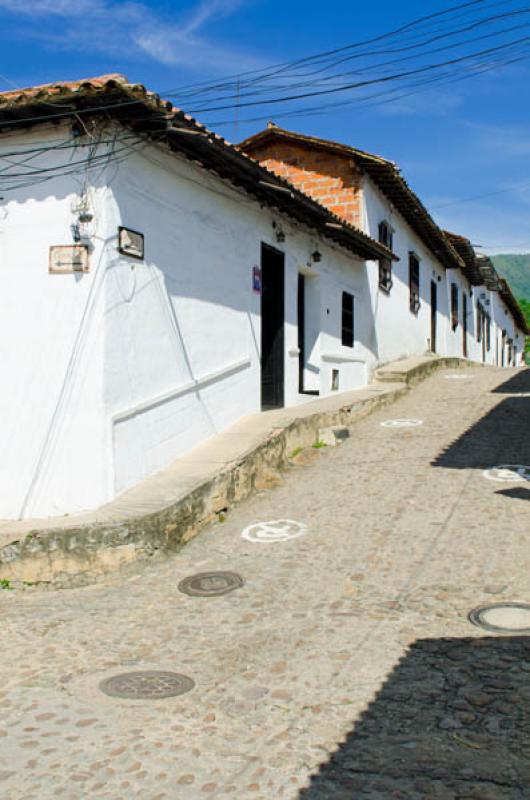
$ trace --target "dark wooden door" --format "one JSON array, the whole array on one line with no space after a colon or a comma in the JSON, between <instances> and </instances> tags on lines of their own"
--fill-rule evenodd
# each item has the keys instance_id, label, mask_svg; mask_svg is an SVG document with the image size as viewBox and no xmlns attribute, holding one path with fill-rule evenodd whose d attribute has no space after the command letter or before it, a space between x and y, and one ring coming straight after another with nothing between
<instances>
[{"instance_id":1,"label":"dark wooden door","mask_svg":"<svg viewBox=\"0 0 530 800\"><path fill-rule=\"evenodd\" d=\"M462 297L462 312L463 318L462 337L463 335L462 343L462 347L463 357L467 358L468 353L467 342L467 296L463 290Z\"/></svg>"},{"instance_id":2,"label":"dark wooden door","mask_svg":"<svg viewBox=\"0 0 530 800\"><path fill-rule=\"evenodd\" d=\"M299 360L299 393L304 393L304 378L305 356L305 279L303 274L299 273L298 278L297 310L298 324L298 338Z\"/></svg>"},{"instance_id":3,"label":"dark wooden door","mask_svg":"<svg viewBox=\"0 0 530 800\"><path fill-rule=\"evenodd\" d=\"M261 262L262 289L261 300L261 397L263 409L283 407L284 403L284 254L266 245L262 245Z\"/></svg>"},{"instance_id":4,"label":"dark wooden door","mask_svg":"<svg viewBox=\"0 0 530 800\"><path fill-rule=\"evenodd\" d=\"M435 281L431 281L431 303L430 301L431 309L431 338L430 342L431 352L436 353L437 325L437 284Z\"/></svg>"}]
</instances>

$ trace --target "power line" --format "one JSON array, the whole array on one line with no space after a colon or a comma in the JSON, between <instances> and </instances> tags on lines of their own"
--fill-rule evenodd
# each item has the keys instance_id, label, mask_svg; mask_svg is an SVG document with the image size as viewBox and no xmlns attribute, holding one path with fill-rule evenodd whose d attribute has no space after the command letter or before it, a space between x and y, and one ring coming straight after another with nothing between
<instances>
[{"instance_id":1,"label":"power line","mask_svg":"<svg viewBox=\"0 0 530 800\"><path fill-rule=\"evenodd\" d=\"M312 97L347 91L353 89L357 89L381 83L398 80L416 75L434 71L446 66L451 66L465 62L477 57L502 51L520 44L530 42L530 37L523 37L511 42L466 55L421 67L415 69L381 77L350 83L337 87L267 99L242 102L238 104L238 108L262 105L270 105ZM197 109L195 113L202 113L235 108L234 103L216 106Z\"/></svg>"},{"instance_id":2,"label":"power line","mask_svg":"<svg viewBox=\"0 0 530 800\"><path fill-rule=\"evenodd\" d=\"M525 188L530 187L530 183L525 183L503 189L496 190L489 192L453 201L439 205L430 206L430 210L437 210L474 201L501 194L516 191Z\"/></svg>"},{"instance_id":3,"label":"power line","mask_svg":"<svg viewBox=\"0 0 530 800\"><path fill-rule=\"evenodd\" d=\"M400 34L427 21L449 15L458 10L484 5L485 0L471 0L468 2L462 3L444 10L417 18L393 30L377 36L317 54L292 61L280 62L265 69L270 70L277 70L299 66L314 59L327 57L366 45L375 43ZM165 94L169 96L198 87L217 87L224 84L207 82L202 82L175 88ZM246 71L243 75L248 76L252 75L269 77L272 73L267 73L262 69ZM226 83L231 80L235 81L242 78L242 74L238 73L227 76L223 79ZM497 2L492 4L493 6L506 4Z\"/></svg>"},{"instance_id":4,"label":"power line","mask_svg":"<svg viewBox=\"0 0 530 800\"><path fill-rule=\"evenodd\" d=\"M500 59L493 62L475 66L464 74L444 75L422 79L407 85L410 91L404 91L405 87L392 87L374 94L297 109L274 113L274 119L299 118L327 114L330 110L343 108L354 105L358 108L365 109L387 105L423 92L431 85L443 86L471 79L495 69L517 63L526 58L526 54L517 57ZM270 121L270 114L248 117L240 120L240 124L261 123ZM206 120L207 124L218 128L233 124L233 119L226 119L211 121Z\"/></svg>"},{"instance_id":5,"label":"power line","mask_svg":"<svg viewBox=\"0 0 530 800\"><path fill-rule=\"evenodd\" d=\"M383 50L375 50L356 53L317 70L304 74L304 79L344 62L344 61L395 53L399 54L427 46L442 39L453 38L458 35L492 23L523 15L530 13L530 7L520 10L495 15L474 21L461 28L449 30L418 42L404 46ZM442 52L489 38L503 35L529 26L525 24L498 29L478 37L469 38L415 54L392 59L363 67L354 71L344 72L321 76L320 81L328 82L341 77L365 72L431 54ZM268 85L254 90L253 95L257 95L280 90L285 87L281 85ZM318 79L289 84L291 89L314 85L318 85ZM249 92L242 96L240 91L236 94L224 94L223 99L232 99L250 96ZM251 87L253 82L248 82L246 86ZM194 98L193 94L187 98Z\"/></svg>"}]
</instances>

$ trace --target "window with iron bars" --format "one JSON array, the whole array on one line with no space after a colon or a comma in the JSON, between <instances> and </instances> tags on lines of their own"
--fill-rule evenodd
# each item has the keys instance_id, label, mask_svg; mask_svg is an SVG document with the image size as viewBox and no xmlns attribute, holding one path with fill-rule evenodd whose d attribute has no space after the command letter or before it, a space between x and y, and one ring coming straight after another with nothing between
<instances>
[{"instance_id":1,"label":"window with iron bars","mask_svg":"<svg viewBox=\"0 0 530 800\"><path fill-rule=\"evenodd\" d=\"M409 254L409 303L410 311L414 314L418 313L420 306L420 263L418 258L415 253L411 252Z\"/></svg>"},{"instance_id":2,"label":"window with iron bars","mask_svg":"<svg viewBox=\"0 0 530 800\"><path fill-rule=\"evenodd\" d=\"M392 262L390 258L381 258L379 261L379 288L388 293L389 293L393 285L392 274ZM378 241L390 250L393 248L393 231L390 225L386 221L382 221L379 225L378 237Z\"/></svg>"}]
</instances>

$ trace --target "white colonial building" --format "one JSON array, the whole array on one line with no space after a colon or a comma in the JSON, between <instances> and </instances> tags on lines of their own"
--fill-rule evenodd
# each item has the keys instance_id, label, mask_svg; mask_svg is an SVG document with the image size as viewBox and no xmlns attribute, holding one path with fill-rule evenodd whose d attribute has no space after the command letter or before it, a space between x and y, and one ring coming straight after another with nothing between
<instances>
[{"instance_id":1,"label":"white colonial building","mask_svg":"<svg viewBox=\"0 0 530 800\"><path fill-rule=\"evenodd\" d=\"M0 518L58 515L97 507L247 414L365 385L376 362L366 259L392 258L392 252L337 217L141 87L112 76L76 84L63 84L0 95L1 188L0 222L1 342L5 391L0 399ZM299 301L302 280L306 284L305 310Z\"/></svg>"},{"instance_id":2,"label":"white colonial building","mask_svg":"<svg viewBox=\"0 0 530 800\"><path fill-rule=\"evenodd\" d=\"M400 187L385 190L372 176L359 220L348 218L308 195L144 89L116 75L92 80L0 94L0 280L2 303L0 326L4 388L0 401L0 517L10 519L75 513L104 503L248 414L364 386L378 364L429 349L462 355L450 326L450 273L469 296L469 313L473 317L478 301L476 284L472 296L464 260L427 215L420 226L410 225ZM492 319L506 332L502 359L496 334L492 363L509 363L523 346L514 344L523 334L505 286L486 290ZM482 359L474 343L476 321L469 324L469 358ZM433 285L439 302L432 317ZM416 258L420 286L413 281ZM386 274L393 285L379 288Z\"/></svg>"}]
</instances>

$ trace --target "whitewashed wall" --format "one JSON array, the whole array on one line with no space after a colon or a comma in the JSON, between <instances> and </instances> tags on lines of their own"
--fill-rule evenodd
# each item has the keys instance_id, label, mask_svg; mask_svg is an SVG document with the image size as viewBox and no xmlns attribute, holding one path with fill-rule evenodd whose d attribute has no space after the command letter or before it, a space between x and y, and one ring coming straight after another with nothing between
<instances>
[{"instance_id":1,"label":"whitewashed wall","mask_svg":"<svg viewBox=\"0 0 530 800\"><path fill-rule=\"evenodd\" d=\"M467 347L467 357L472 360L481 360L477 347L476 336L475 302L473 290L468 280L460 269L448 269L447 272L445 305L447 309L447 317L445 321L446 332L444 354L456 357L464 357L463 337L464 319L464 295L467 303L467 333L466 337ZM451 319L451 284L456 284L458 291L458 326L453 330Z\"/></svg>"},{"instance_id":2,"label":"whitewashed wall","mask_svg":"<svg viewBox=\"0 0 530 800\"><path fill-rule=\"evenodd\" d=\"M306 309L307 326L319 328L310 357L315 384L323 396L331 392L331 364L340 366L340 390L356 388L365 384L368 364L374 361L370 339L373 325L364 263L255 203L252 199L186 161L153 148L128 160L112 184L122 224L145 233L146 263L117 258L106 286L105 404L112 428L115 491L119 492L239 419L260 409L260 296L252 292L252 268L260 265L262 241L285 253L285 404L290 405L312 399L298 393L297 272L309 271L317 302ZM356 296L356 344L353 350L341 346L341 300L343 288ZM287 239L278 245L273 224L279 221ZM309 255L318 247L323 259L313 265Z\"/></svg>"},{"instance_id":3,"label":"whitewashed wall","mask_svg":"<svg viewBox=\"0 0 530 800\"><path fill-rule=\"evenodd\" d=\"M323 260L308 268L315 273L321 307L312 309L320 328L311 356L322 395L331 393L331 368L340 369L340 390L360 387L374 362L372 323L365 263L285 219L195 165L150 146L90 176L93 246L89 274L49 275L48 246L72 243L73 202L79 197L83 176L66 176L10 193L0 208L0 291L4 300L0 326L4 390L0 400L0 518L48 516L95 508L245 415L260 410L260 296L252 292L252 267L259 264L262 241L285 251L285 403L291 405L312 399L298 394L297 317L297 274L310 263L310 254L318 246ZM141 263L117 252L117 230L119 223L145 233L146 259ZM355 295L355 348L341 347L341 294L344 289ZM9 140L9 149L67 140L67 129L41 130ZM33 161L47 167L65 162L65 151ZM273 221L280 221L287 238L282 245L276 243Z\"/></svg>"},{"instance_id":4,"label":"whitewashed wall","mask_svg":"<svg viewBox=\"0 0 530 800\"><path fill-rule=\"evenodd\" d=\"M107 476L103 406L103 345L102 278L105 267L103 241L96 238L90 274L48 275L48 249L50 245L71 243L72 204L81 189L79 181L71 177L60 177L28 188L2 192L6 198L0 202L0 295L2 299L0 319L0 340L3 390L0 394L0 517L11 518L62 513L98 504L106 495L102 488ZM0 154L64 141L68 134L63 128L42 129L25 135L2 137ZM30 163L48 168L64 163L65 154L52 151ZM107 192L102 187L93 193L97 206L103 208Z\"/></svg>"},{"instance_id":5,"label":"whitewashed wall","mask_svg":"<svg viewBox=\"0 0 530 800\"><path fill-rule=\"evenodd\" d=\"M376 338L376 350L379 362L384 363L414 354L424 354L430 348L431 324L430 298L431 280L436 281L438 288L437 339L438 352L442 351L445 343L448 311L447 304L447 280L445 271L389 201L369 178L365 177L363 181L363 229L377 240L379 223L385 219L394 229L393 250L400 260L393 264L393 286L389 294L378 288L378 268L375 262L369 270ZM420 260L420 294L421 306L416 316L409 309L409 251L414 252Z\"/></svg>"}]
</instances>

